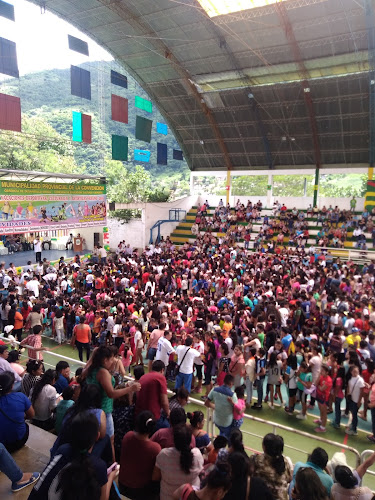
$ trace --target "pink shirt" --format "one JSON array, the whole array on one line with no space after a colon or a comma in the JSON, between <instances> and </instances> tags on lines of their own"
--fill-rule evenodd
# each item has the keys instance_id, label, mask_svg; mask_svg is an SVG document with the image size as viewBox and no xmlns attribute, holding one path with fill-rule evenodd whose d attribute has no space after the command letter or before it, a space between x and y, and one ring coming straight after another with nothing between
<instances>
[{"instance_id":1,"label":"pink shirt","mask_svg":"<svg viewBox=\"0 0 375 500\"><path fill-rule=\"evenodd\" d=\"M233 406L233 419L235 420L239 420L244 417L243 416L245 411L246 405L245 400L241 399L238 399L237 403Z\"/></svg>"}]
</instances>

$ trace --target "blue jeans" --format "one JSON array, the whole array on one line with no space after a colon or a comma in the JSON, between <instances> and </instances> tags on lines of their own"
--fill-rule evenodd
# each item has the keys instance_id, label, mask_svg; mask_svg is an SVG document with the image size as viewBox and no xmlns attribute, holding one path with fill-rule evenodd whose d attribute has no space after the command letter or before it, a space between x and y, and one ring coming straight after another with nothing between
<instances>
[{"instance_id":1,"label":"blue jeans","mask_svg":"<svg viewBox=\"0 0 375 500\"><path fill-rule=\"evenodd\" d=\"M257 403L258 405L262 405L263 397L264 382L264 378L257 380L257 393L258 399Z\"/></svg>"},{"instance_id":2,"label":"blue jeans","mask_svg":"<svg viewBox=\"0 0 375 500\"><path fill-rule=\"evenodd\" d=\"M231 425L227 427L223 427L216 424L217 428L218 427L221 436L225 436L228 440L229 442L230 435L232 428L232 426Z\"/></svg>"},{"instance_id":3,"label":"blue jeans","mask_svg":"<svg viewBox=\"0 0 375 500\"><path fill-rule=\"evenodd\" d=\"M341 419L341 410L340 406L343 398L340 398L336 397L335 400L335 424L340 425Z\"/></svg>"},{"instance_id":4,"label":"blue jeans","mask_svg":"<svg viewBox=\"0 0 375 500\"><path fill-rule=\"evenodd\" d=\"M16 383L15 381L13 387L12 392L21 392L21 381L17 381Z\"/></svg>"},{"instance_id":5,"label":"blue jeans","mask_svg":"<svg viewBox=\"0 0 375 500\"><path fill-rule=\"evenodd\" d=\"M372 425L372 432L375 437L375 408L371 408L370 411L371 411Z\"/></svg>"},{"instance_id":6,"label":"blue jeans","mask_svg":"<svg viewBox=\"0 0 375 500\"><path fill-rule=\"evenodd\" d=\"M358 415L357 417L358 411L358 404L352 400L349 400L349 410L352 414L352 421L351 428L354 432L355 431L357 430L358 420Z\"/></svg>"},{"instance_id":7,"label":"blue jeans","mask_svg":"<svg viewBox=\"0 0 375 500\"><path fill-rule=\"evenodd\" d=\"M191 391L192 378L193 374L185 374L180 372L176 377L175 386L176 391L178 389L183 385L188 392L189 394Z\"/></svg>"},{"instance_id":8,"label":"blue jeans","mask_svg":"<svg viewBox=\"0 0 375 500\"><path fill-rule=\"evenodd\" d=\"M162 413L159 419L156 421L155 432L160 429L167 428L171 427L167 418L163 412Z\"/></svg>"},{"instance_id":9,"label":"blue jeans","mask_svg":"<svg viewBox=\"0 0 375 500\"><path fill-rule=\"evenodd\" d=\"M11 481L13 485L21 480L23 476L23 473L5 447L1 442L0 444L0 471L4 473Z\"/></svg>"}]
</instances>

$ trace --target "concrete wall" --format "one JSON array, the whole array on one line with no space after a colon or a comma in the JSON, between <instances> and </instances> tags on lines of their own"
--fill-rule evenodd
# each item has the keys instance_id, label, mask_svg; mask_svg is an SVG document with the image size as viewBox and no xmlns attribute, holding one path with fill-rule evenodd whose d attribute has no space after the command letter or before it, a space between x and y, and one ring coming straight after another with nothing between
<instances>
[{"instance_id":1,"label":"concrete wall","mask_svg":"<svg viewBox=\"0 0 375 500\"><path fill-rule=\"evenodd\" d=\"M145 224L144 228L146 245L148 244L150 236L150 229L158 220L169 219L169 210L175 208L180 208L188 212L191 208L193 206L197 205L198 201L198 195L193 196L188 196L172 202L161 203L158 202L145 204ZM179 223L178 221L161 224L161 235L165 237L169 235L176 228ZM155 241L157 234L157 230L153 230L153 237Z\"/></svg>"},{"instance_id":2,"label":"concrete wall","mask_svg":"<svg viewBox=\"0 0 375 500\"><path fill-rule=\"evenodd\" d=\"M144 222L140 219L134 219L127 223L123 224L117 219L108 217L107 219L110 238L110 248L115 250L120 242L124 240L135 248L144 248L145 244L144 235Z\"/></svg>"},{"instance_id":3,"label":"concrete wall","mask_svg":"<svg viewBox=\"0 0 375 500\"><path fill-rule=\"evenodd\" d=\"M169 209L179 208L188 212L192 206L197 205L198 196L187 196L176 201L163 203L161 202L138 204L133 207L133 204L126 205L126 208L134 208L142 209L142 219L133 220L126 224L122 224L117 219L107 218L110 237L110 245L111 249L116 249L120 241L124 240L135 248L143 248L148 245L150 237L150 228L159 220L165 220L169 219ZM161 235L165 237L169 235L178 225L180 221L165 223L161 225ZM153 236L154 242L157 235L157 230L153 230ZM125 209L125 206L120 207Z\"/></svg>"}]
</instances>

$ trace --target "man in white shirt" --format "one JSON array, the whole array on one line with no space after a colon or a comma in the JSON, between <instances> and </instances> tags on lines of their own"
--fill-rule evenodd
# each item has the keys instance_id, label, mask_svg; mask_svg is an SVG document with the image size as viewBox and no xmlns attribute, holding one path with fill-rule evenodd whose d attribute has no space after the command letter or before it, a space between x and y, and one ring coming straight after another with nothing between
<instances>
[{"instance_id":1,"label":"man in white shirt","mask_svg":"<svg viewBox=\"0 0 375 500\"><path fill-rule=\"evenodd\" d=\"M166 330L164 332L164 336L160 337L157 344L157 350L155 358L156 360L160 360L164 362L166 369L169 363L169 357L174 351L174 350L170 342L171 338L172 338L172 334L170 331Z\"/></svg>"},{"instance_id":2,"label":"man in white shirt","mask_svg":"<svg viewBox=\"0 0 375 500\"><path fill-rule=\"evenodd\" d=\"M285 307L285 303L283 302L282 301L279 311L281 321L281 325L282 327L286 327L287 325L287 321L289 317L289 310Z\"/></svg>"},{"instance_id":3,"label":"man in white shirt","mask_svg":"<svg viewBox=\"0 0 375 500\"><path fill-rule=\"evenodd\" d=\"M106 264L107 262L107 252L104 247L99 246L99 251L98 251L100 258L100 263L102 264Z\"/></svg>"},{"instance_id":4,"label":"man in white shirt","mask_svg":"<svg viewBox=\"0 0 375 500\"><path fill-rule=\"evenodd\" d=\"M193 375L195 357L196 358L201 355L197 350L192 348L193 340L190 336L186 338L185 345L181 345L177 347L176 352L178 359L177 363L179 367L179 372L176 378L175 385L176 390L183 386L190 394Z\"/></svg>"},{"instance_id":5,"label":"man in white shirt","mask_svg":"<svg viewBox=\"0 0 375 500\"><path fill-rule=\"evenodd\" d=\"M357 435L358 415L358 410L361 405L365 383L363 378L359 374L359 370L357 366L353 366L351 369L351 378L349 379L347 391L348 398L349 410L352 415L352 420L351 427L346 428L346 433L349 435Z\"/></svg>"},{"instance_id":6,"label":"man in white shirt","mask_svg":"<svg viewBox=\"0 0 375 500\"><path fill-rule=\"evenodd\" d=\"M29 291L37 298L39 297L39 283L36 277L31 279L32 280L26 281L26 285L25 288Z\"/></svg>"},{"instance_id":7,"label":"man in white shirt","mask_svg":"<svg viewBox=\"0 0 375 500\"><path fill-rule=\"evenodd\" d=\"M34 248L36 263L39 263L41 260L42 245L39 237L36 237L36 238L33 243L34 243Z\"/></svg>"}]
</instances>

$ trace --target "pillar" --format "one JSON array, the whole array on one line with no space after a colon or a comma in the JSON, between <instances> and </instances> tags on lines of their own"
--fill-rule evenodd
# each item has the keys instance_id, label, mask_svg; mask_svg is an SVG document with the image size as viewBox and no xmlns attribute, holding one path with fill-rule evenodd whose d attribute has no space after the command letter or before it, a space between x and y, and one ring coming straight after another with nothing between
<instances>
[{"instance_id":1,"label":"pillar","mask_svg":"<svg viewBox=\"0 0 375 500\"><path fill-rule=\"evenodd\" d=\"M313 207L316 207L317 205L318 197L319 181L320 173L320 169L318 168L316 168L315 173L314 191L313 198Z\"/></svg>"},{"instance_id":2,"label":"pillar","mask_svg":"<svg viewBox=\"0 0 375 500\"><path fill-rule=\"evenodd\" d=\"M227 170L226 185L226 204L230 203L231 182L231 171L229 170Z\"/></svg>"},{"instance_id":3,"label":"pillar","mask_svg":"<svg viewBox=\"0 0 375 500\"><path fill-rule=\"evenodd\" d=\"M272 208L273 194L273 175L270 173L268 173L267 195L267 202L266 204L267 208Z\"/></svg>"},{"instance_id":4,"label":"pillar","mask_svg":"<svg viewBox=\"0 0 375 500\"><path fill-rule=\"evenodd\" d=\"M194 177L192 172L190 170L190 196L193 196L194 192Z\"/></svg>"}]
</instances>

